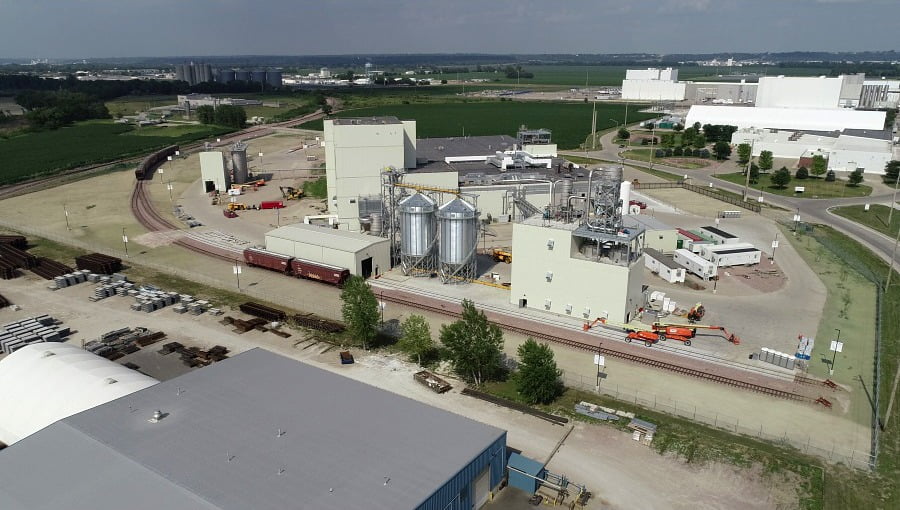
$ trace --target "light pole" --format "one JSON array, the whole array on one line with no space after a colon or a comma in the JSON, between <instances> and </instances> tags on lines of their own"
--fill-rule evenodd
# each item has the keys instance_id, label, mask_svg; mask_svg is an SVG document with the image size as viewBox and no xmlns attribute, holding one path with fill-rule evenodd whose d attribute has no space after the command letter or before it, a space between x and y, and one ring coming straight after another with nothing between
<instances>
[{"instance_id":1,"label":"light pole","mask_svg":"<svg viewBox=\"0 0 900 510\"><path fill-rule=\"evenodd\" d=\"M655 140L655 121L651 130L650 151L650 158L649 167L651 171L653 167L653 159L654 153L653 144Z\"/></svg>"},{"instance_id":2,"label":"light pole","mask_svg":"<svg viewBox=\"0 0 900 510\"><path fill-rule=\"evenodd\" d=\"M64 203L64 207L65 219L66 223L67 231L70 231L69 216L66 203L65 205Z\"/></svg>"},{"instance_id":3,"label":"light pole","mask_svg":"<svg viewBox=\"0 0 900 510\"><path fill-rule=\"evenodd\" d=\"M173 190L173 186L170 179L170 181L167 182L167 189L169 193L170 198L170 202L173 202L173 193L172 195Z\"/></svg>"},{"instance_id":4,"label":"light pole","mask_svg":"<svg viewBox=\"0 0 900 510\"><path fill-rule=\"evenodd\" d=\"M592 140L592 150L596 150L596 130L597 118L596 105L596 101L591 102L593 106L592 117L592 124L591 128Z\"/></svg>"},{"instance_id":5,"label":"light pole","mask_svg":"<svg viewBox=\"0 0 900 510\"><path fill-rule=\"evenodd\" d=\"M240 293L240 275L242 271L242 269L240 265L236 262L233 266L233 272L236 276L237 288Z\"/></svg>"},{"instance_id":6,"label":"light pole","mask_svg":"<svg viewBox=\"0 0 900 510\"><path fill-rule=\"evenodd\" d=\"M124 226L122 229L122 238L124 246L125 254L126 257L128 257L128 247L127 249L128 243L128 238L126 234L126 229Z\"/></svg>"},{"instance_id":7,"label":"light pole","mask_svg":"<svg viewBox=\"0 0 900 510\"><path fill-rule=\"evenodd\" d=\"M895 188L892 197L889 210L888 223L887 221L888 231L891 227L892 216L893 212L896 202L898 189L898 185L900 185L900 169L898 169L898 175L895 181Z\"/></svg>"},{"instance_id":8,"label":"light pole","mask_svg":"<svg viewBox=\"0 0 900 510\"><path fill-rule=\"evenodd\" d=\"M897 253L898 243L900 243L900 229L898 229L898 232L895 238L895 241L891 256L890 261L886 283L884 289L887 293L892 277L894 264L894 260Z\"/></svg>"},{"instance_id":9,"label":"light pole","mask_svg":"<svg viewBox=\"0 0 900 510\"><path fill-rule=\"evenodd\" d=\"M747 164L745 184L743 201L747 201L748 199L750 180L751 166L752 164L753 150L755 139L750 139L751 144L750 147L750 153ZM749 141L746 138L744 141L745 142Z\"/></svg>"}]
</instances>

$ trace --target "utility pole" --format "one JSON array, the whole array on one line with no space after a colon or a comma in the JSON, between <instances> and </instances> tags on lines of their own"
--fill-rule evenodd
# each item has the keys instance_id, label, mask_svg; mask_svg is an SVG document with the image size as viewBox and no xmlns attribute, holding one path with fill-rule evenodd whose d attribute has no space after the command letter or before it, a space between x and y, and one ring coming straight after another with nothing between
<instances>
[{"instance_id":1,"label":"utility pole","mask_svg":"<svg viewBox=\"0 0 900 510\"><path fill-rule=\"evenodd\" d=\"M128 247L127 249L128 243L128 238L126 234L126 229L124 226L122 229L122 238L124 246L125 254L126 257L128 257Z\"/></svg>"},{"instance_id":2,"label":"utility pole","mask_svg":"<svg viewBox=\"0 0 900 510\"><path fill-rule=\"evenodd\" d=\"M233 267L233 273L235 274L237 283L237 288L240 293L240 275L242 271L242 270L241 266L236 263Z\"/></svg>"},{"instance_id":3,"label":"utility pole","mask_svg":"<svg viewBox=\"0 0 900 510\"><path fill-rule=\"evenodd\" d=\"M836 328L834 329L838 332L837 339L831 342L830 349L833 353L833 356L829 372L830 375L833 375L834 371L834 366L836 358L836 354L839 352L842 352L843 345L840 341L841 330Z\"/></svg>"},{"instance_id":4,"label":"utility pole","mask_svg":"<svg viewBox=\"0 0 900 510\"><path fill-rule=\"evenodd\" d=\"M778 238L778 234L776 231L775 236L775 237L772 243L772 254L771 263L774 264L776 250L779 245Z\"/></svg>"},{"instance_id":5,"label":"utility pole","mask_svg":"<svg viewBox=\"0 0 900 510\"><path fill-rule=\"evenodd\" d=\"M653 167L653 160L654 152L653 145L655 138L655 121L651 130L650 153L650 158L649 167L651 171Z\"/></svg>"},{"instance_id":6,"label":"utility pole","mask_svg":"<svg viewBox=\"0 0 900 510\"><path fill-rule=\"evenodd\" d=\"M592 125L591 133L592 135L592 150L596 150L596 130L597 118L596 105L596 101L593 102Z\"/></svg>"},{"instance_id":7,"label":"utility pole","mask_svg":"<svg viewBox=\"0 0 900 510\"><path fill-rule=\"evenodd\" d=\"M64 203L64 207L65 219L66 223L67 231L70 231L69 216L66 203L65 205Z\"/></svg>"},{"instance_id":8,"label":"utility pole","mask_svg":"<svg viewBox=\"0 0 900 510\"><path fill-rule=\"evenodd\" d=\"M898 189L898 185L900 185L900 168L898 168L898 175L895 181L895 186L891 200L887 225L890 232L892 216L896 202Z\"/></svg>"}]
</instances>

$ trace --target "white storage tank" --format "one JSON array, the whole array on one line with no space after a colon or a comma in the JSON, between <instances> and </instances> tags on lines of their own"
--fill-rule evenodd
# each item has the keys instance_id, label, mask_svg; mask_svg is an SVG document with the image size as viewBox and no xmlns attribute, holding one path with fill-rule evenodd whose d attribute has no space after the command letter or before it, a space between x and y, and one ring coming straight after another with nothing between
<instances>
[{"instance_id":1,"label":"white storage tank","mask_svg":"<svg viewBox=\"0 0 900 510\"><path fill-rule=\"evenodd\" d=\"M465 279L475 278L475 252L477 244L478 228L478 213L473 205L461 199L457 198L438 209L437 215L440 233L439 258L441 273L445 281L452 277L459 277Z\"/></svg>"}]
</instances>

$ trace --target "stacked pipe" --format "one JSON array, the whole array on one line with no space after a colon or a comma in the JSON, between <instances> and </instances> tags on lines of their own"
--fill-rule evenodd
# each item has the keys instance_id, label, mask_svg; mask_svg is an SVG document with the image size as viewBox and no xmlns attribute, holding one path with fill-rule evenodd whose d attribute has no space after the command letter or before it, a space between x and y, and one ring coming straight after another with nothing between
<instances>
[{"instance_id":1,"label":"stacked pipe","mask_svg":"<svg viewBox=\"0 0 900 510\"><path fill-rule=\"evenodd\" d=\"M12 246L19 249L23 250L27 249L27 241L25 237L20 235L0 235L0 244L4 244Z\"/></svg>"},{"instance_id":2,"label":"stacked pipe","mask_svg":"<svg viewBox=\"0 0 900 510\"><path fill-rule=\"evenodd\" d=\"M6 280L15 278L18 275L16 271L17 267L15 264L0 257L0 279Z\"/></svg>"},{"instance_id":3,"label":"stacked pipe","mask_svg":"<svg viewBox=\"0 0 900 510\"><path fill-rule=\"evenodd\" d=\"M43 257L37 257L37 266L31 270L37 275L47 280L51 280L59 276L70 274L74 272L72 268L56 261Z\"/></svg>"},{"instance_id":4,"label":"stacked pipe","mask_svg":"<svg viewBox=\"0 0 900 510\"><path fill-rule=\"evenodd\" d=\"M0 244L0 258L6 260L15 264L17 268L31 269L37 266L37 257L27 252L8 244Z\"/></svg>"},{"instance_id":5,"label":"stacked pipe","mask_svg":"<svg viewBox=\"0 0 900 510\"><path fill-rule=\"evenodd\" d=\"M93 253L86 255L76 257L76 265L78 269L87 269L93 273L109 275L120 271L122 267L121 259L98 253Z\"/></svg>"},{"instance_id":6,"label":"stacked pipe","mask_svg":"<svg viewBox=\"0 0 900 510\"><path fill-rule=\"evenodd\" d=\"M253 302L247 302L240 305L239 309L244 313L265 319L268 321L283 321L288 317L284 311Z\"/></svg>"}]
</instances>

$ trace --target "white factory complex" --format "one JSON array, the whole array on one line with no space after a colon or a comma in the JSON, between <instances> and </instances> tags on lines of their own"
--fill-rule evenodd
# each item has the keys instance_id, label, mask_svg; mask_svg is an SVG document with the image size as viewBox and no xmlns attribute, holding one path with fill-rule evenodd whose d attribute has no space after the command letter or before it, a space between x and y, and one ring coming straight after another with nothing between
<instances>
[{"instance_id":1,"label":"white factory complex","mask_svg":"<svg viewBox=\"0 0 900 510\"><path fill-rule=\"evenodd\" d=\"M827 158L829 170L850 172L859 169L868 174L883 174L886 163L894 159L894 145L898 142L896 133L885 126L886 108L897 108L900 103L900 80L867 80L864 74L807 77L762 76L757 83L733 82L710 83L678 82L678 70L670 68L651 69L628 70L622 88L622 99L646 101L688 101L692 103L685 117L685 124L733 125L738 128L731 140L733 144L752 143L754 157L765 151L771 151L774 157L801 160L818 154Z\"/></svg>"}]
</instances>

